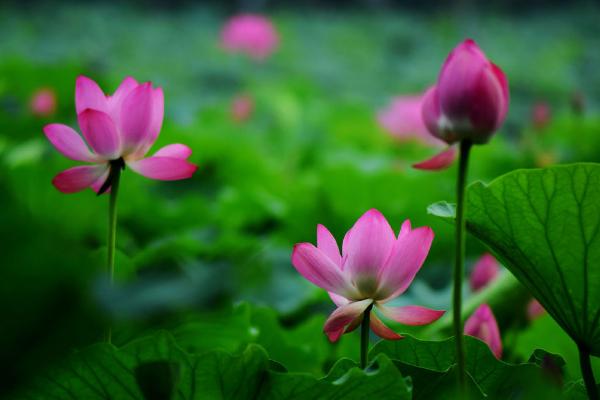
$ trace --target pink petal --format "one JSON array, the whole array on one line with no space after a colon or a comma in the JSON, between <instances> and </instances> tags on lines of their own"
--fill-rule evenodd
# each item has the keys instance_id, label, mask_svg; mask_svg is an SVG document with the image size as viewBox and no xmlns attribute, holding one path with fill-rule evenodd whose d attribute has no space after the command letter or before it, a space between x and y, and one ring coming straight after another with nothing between
<instances>
[{"instance_id":1,"label":"pink petal","mask_svg":"<svg viewBox=\"0 0 600 400\"><path fill-rule=\"evenodd\" d=\"M108 104L109 114L113 119L114 122L117 127L121 126L120 120L121 116L121 111L123 103L125 99L134 89L138 87L138 82L134 78L130 77L126 77L119 86L113 95L108 98Z\"/></svg>"},{"instance_id":2,"label":"pink petal","mask_svg":"<svg viewBox=\"0 0 600 400\"><path fill-rule=\"evenodd\" d=\"M71 128L65 125L59 124L49 124L44 127L44 133L48 139L60 153L69 158L76 161L93 162L97 162L97 157L93 154L90 151L80 135Z\"/></svg>"},{"instance_id":3,"label":"pink petal","mask_svg":"<svg viewBox=\"0 0 600 400\"><path fill-rule=\"evenodd\" d=\"M442 117L440 108L438 91L436 85L427 90L423 98L422 115L423 122L430 133L434 136L451 144L455 139L449 135L442 129L440 129L440 121Z\"/></svg>"},{"instance_id":4,"label":"pink petal","mask_svg":"<svg viewBox=\"0 0 600 400\"><path fill-rule=\"evenodd\" d=\"M378 318L376 314L372 312L370 316L370 327L376 335L384 339L391 340L397 340L405 338L394 331L388 327Z\"/></svg>"},{"instance_id":5,"label":"pink petal","mask_svg":"<svg viewBox=\"0 0 600 400\"><path fill-rule=\"evenodd\" d=\"M183 159L187 159L192 154L192 150L188 146L181 144L172 144L165 146L158 150L152 157L167 157Z\"/></svg>"},{"instance_id":6,"label":"pink petal","mask_svg":"<svg viewBox=\"0 0 600 400\"><path fill-rule=\"evenodd\" d=\"M122 137L124 151L132 153L144 146L149 137L150 129L152 123L154 103L153 100L153 90L150 83L145 83L138 86L127 95L123 101L120 112L120 130Z\"/></svg>"},{"instance_id":7,"label":"pink petal","mask_svg":"<svg viewBox=\"0 0 600 400\"><path fill-rule=\"evenodd\" d=\"M502 100L500 110L499 110L497 129L504 120L508 111L509 104L510 98L508 82L507 78L503 71L495 64L491 63L492 71L500 85L502 90Z\"/></svg>"},{"instance_id":8,"label":"pink petal","mask_svg":"<svg viewBox=\"0 0 600 400\"><path fill-rule=\"evenodd\" d=\"M541 304L535 299L531 299L527 306L527 316L529 321L532 321L543 315L545 312L545 310Z\"/></svg>"},{"instance_id":9,"label":"pink petal","mask_svg":"<svg viewBox=\"0 0 600 400\"><path fill-rule=\"evenodd\" d=\"M86 140L94 151L99 155L108 160L116 159L120 157L120 140L114 123L108 114L92 109L86 109L78 115L79 123L82 133Z\"/></svg>"},{"instance_id":10,"label":"pink petal","mask_svg":"<svg viewBox=\"0 0 600 400\"><path fill-rule=\"evenodd\" d=\"M391 254L384 267L380 272L379 277L380 287L378 291L378 298L383 298L384 303L398 296L404 292L412 282L427 256L434 237L433 231L428 227L420 227L400 236L395 242Z\"/></svg>"},{"instance_id":11,"label":"pink petal","mask_svg":"<svg viewBox=\"0 0 600 400\"><path fill-rule=\"evenodd\" d=\"M294 266L302 276L317 286L328 291L342 296L348 298L352 297L354 290L347 278L338 266L334 264L332 260L320 250L310 243L300 243L295 245L292 255L291 260Z\"/></svg>"},{"instance_id":12,"label":"pink petal","mask_svg":"<svg viewBox=\"0 0 600 400\"><path fill-rule=\"evenodd\" d=\"M500 359L502 354L502 344L499 329L495 318L490 307L486 304L481 304L466 322L464 329L464 334L478 338L486 343L497 358Z\"/></svg>"},{"instance_id":13,"label":"pink petal","mask_svg":"<svg viewBox=\"0 0 600 400\"><path fill-rule=\"evenodd\" d=\"M172 181L170 180L178 180L190 178L197 169L196 165L192 164L185 160L179 158L167 157L151 157L127 163L130 168L141 175L151 179Z\"/></svg>"},{"instance_id":14,"label":"pink petal","mask_svg":"<svg viewBox=\"0 0 600 400\"><path fill-rule=\"evenodd\" d=\"M377 307L385 317L405 325L417 326L429 324L439 319L446 312L444 311L434 310L419 306L412 306L390 307L378 304Z\"/></svg>"},{"instance_id":15,"label":"pink petal","mask_svg":"<svg viewBox=\"0 0 600 400\"><path fill-rule=\"evenodd\" d=\"M480 258L475 265L471 274L469 282L472 291L476 292L482 289L492 282L498 275L500 271L500 267L498 262L490 253L486 253L480 257Z\"/></svg>"},{"instance_id":16,"label":"pink petal","mask_svg":"<svg viewBox=\"0 0 600 400\"><path fill-rule=\"evenodd\" d=\"M399 239L408 235L412 230L410 219L409 221L408 219L404 221L402 225L399 233L398 238Z\"/></svg>"},{"instance_id":17,"label":"pink petal","mask_svg":"<svg viewBox=\"0 0 600 400\"><path fill-rule=\"evenodd\" d=\"M76 109L78 115L86 109L92 109L105 112L108 112L108 102L105 95L96 82L84 76L79 76L76 81L76 91L75 95Z\"/></svg>"},{"instance_id":18,"label":"pink petal","mask_svg":"<svg viewBox=\"0 0 600 400\"><path fill-rule=\"evenodd\" d=\"M341 258L338 246L336 240L326 227L320 224L317 227L317 247L325 254L340 268L342 266L341 262Z\"/></svg>"},{"instance_id":19,"label":"pink petal","mask_svg":"<svg viewBox=\"0 0 600 400\"><path fill-rule=\"evenodd\" d=\"M426 170L432 170L436 171L445 169L452 165L455 160L457 155L457 151L455 146L450 146L441 152L426 160L413 165L413 168L417 169Z\"/></svg>"},{"instance_id":20,"label":"pink petal","mask_svg":"<svg viewBox=\"0 0 600 400\"><path fill-rule=\"evenodd\" d=\"M362 314L373 301L369 299L353 302L338 308L331 314L325 323L324 327L324 331L328 336L330 341L333 342L337 341L346 327Z\"/></svg>"},{"instance_id":21,"label":"pink petal","mask_svg":"<svg viewBox=\"0 0 600 400\"><path fill-rule=\"evenodd\" d=\"M344 297L336 294L332 292L328 292L329 296L336 306L340 307L349 303L351 301Z\"/></svg>"},{"instance_id":22,"label":"pink petal","mask_svg":"<svg viewBox=\"0 0 600 400\"><path fill-rule=\"evenodd\" d=\"M90 186L96 193L98 193L108 178L110 171L108 167L105 172ZM110 193L111 189L110 187L103 193Z\"/></svg>"},{"instance_id":23,"label":"pink petal","mask_svg":"<svg viewBox=\"0 0 600 400\"><path fill-rule=\"evenodd\" d=\"M360 286L361 282L372 284L377 277L379 271L383 266L390 253L395 241L395 235L390 225L383 215L377 209L372 209L363 214L351 229L344 241L343 245L344 263L343 269L349 273L355 283Z\"/></svg>"},{"instance_id":24,"label":"pink petal","mask_svg":"<svg viewBox=\"0 0 600 400\"><path fill-rule=\"evenodd\" d=\"M164 115L164 96L162 88L155 88L152 93L152 116L148 128L147 127L148 134L141 146L135 153L135 157L142 158L152 146L158 137L162 126Z\"/></svg>"},{"instance_id":25,"label":"pink petal","mask_svg":"<svg viewBox=\"0 0 600 400\"><path fill-rule=\"evenodd\" d=\"M92 185L99 177L103 175L108 168L108 164L100 164L102 165L86 166L79 166L68 169L56 175L52 181L53 185L60 191L64 193L72 193L80 191Z\"/></svg>"}]
</instances>

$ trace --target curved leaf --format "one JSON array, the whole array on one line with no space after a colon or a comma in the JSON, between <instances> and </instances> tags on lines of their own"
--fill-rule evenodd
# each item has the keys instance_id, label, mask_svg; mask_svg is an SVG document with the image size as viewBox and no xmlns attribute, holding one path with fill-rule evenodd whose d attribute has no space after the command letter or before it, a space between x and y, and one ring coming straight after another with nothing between
<instances>
[{"instance_id":1,"label":"curved leaf","mask_svg":"<svg viewBox=\"0 0 600 400\"><path fill-rule=\"evenodd\" d=\"M588 347L594 355L600 355L600 243L600 164L583 163L544 169L514 171L495 180L488 185L477 183L469 186L467 196L467 226L469 231L487 245L498 258L535 296L550 314L575 341Z\"/></svg>"}]
</instances>

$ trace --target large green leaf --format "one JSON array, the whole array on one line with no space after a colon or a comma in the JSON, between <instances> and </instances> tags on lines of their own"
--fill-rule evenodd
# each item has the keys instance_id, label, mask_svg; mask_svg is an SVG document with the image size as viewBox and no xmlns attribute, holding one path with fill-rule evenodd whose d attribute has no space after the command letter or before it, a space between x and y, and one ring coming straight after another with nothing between
<instances>
[{"instance_id":1,"label":"large green leaf","mask_svg":"<svg viewBox=\"0 0 600 400\"><path fill-rule=\"evenodd\" d=\"M489 398L499 399L536 398L541 395L556 395L560 393L559 388L549 385L540 368L532 363L514 365L506 363L495 358L485 343L477 339L465 336L467 371L476 386ZM413 382L414 398L439 398L431 395L432 387L439 386L450 390L455 382L452 370L455 364L455 343L453 338L442 341L422 341L407 335L404 340L394 341L379 341L369 353L374 356L382 353L393 359L401 373L405 376L410 376Z\"/></svg>"},{"instance_id":2,"label":"large green leaf","mask_svg":"<svg viewBox=\"0 0 600 400\"><path fill-rule=\"evenodd\" d=\"M506 267L529 289L552 316L575 341L588 347L594 355L600 354L600 250L600 165L585 163L543 169L514 171L495 180L488 185L478 182L469 186L467 196L467 226L469 231L487 245Z\"/></svg>"},{"instance_id":3,"label":"large green leaf","mask_svg":"<svg viewBox=\"0 0 600 400\"><path fill-rule=\"evenodd\" d=\"M112 399L160 400L177 399L298 399L313 398L328 399L341 398L361 400L372 395L380 399L410 399L410 390L400 372L384 353L376 357L364 372L348 359L338 362L327 377L320 379L304 373L288 373L276 364L270 363L266 352L259 346L251 344L239 355L216 351L200 354L190 354L183 351L168 333L160 333L154 336L138 340L120 349L108 344L97 344L73 355L70 359L33 383L29 390L14 398L107 400Z\"/></svg>"}]
</instances>

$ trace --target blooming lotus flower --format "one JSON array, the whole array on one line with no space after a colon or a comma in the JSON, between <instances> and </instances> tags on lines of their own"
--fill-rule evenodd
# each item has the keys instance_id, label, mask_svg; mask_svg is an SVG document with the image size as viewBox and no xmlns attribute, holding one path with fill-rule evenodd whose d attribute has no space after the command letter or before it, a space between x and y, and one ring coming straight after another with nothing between
<instances>
[{"instance_id":1,"label":"blooming lotus flower","mask_svg":"<svg viewBox=\"0 0 600 400\"><path fill-rule=\"evenodd\" d=\"M499 359L502 357L502 345L498 325L490 307L486 304L481 304L466 322L464 329L464 334L478 338L487 344L494 355Z\"/></svg>"},{"instance_id":2,"label":"blooming lotus flower","mask_svg":"<svg viewBox=\"0 0 600 400\"><path fill-rule=\"evenodd\" d=\"M501 270L498 262L490 253L484 253L476 263L470 276L470 286L472 291L476 292L484 288L496 278Z\"/></svg>"},{"instance_id":3,"label":"blooming lotus flower","mask_svg":"<svg viewBox=\"0 0 600 400\"><path fill-rule=\"evenodd\" d=\"M235 96L231 104L231 117L233 121L238 123L243 122L249 119L254 109L254 102L253 98L249 95L242 94Z\"/></svg>"},{"instance_id":4,"label":"blooming lotus flower","mask_svg":"<svg viewBox=\"0 0 600 400\"><path fill-rule=\"evenodd\" d=\"M478 144L486 143L503 122L508 111L509 97L508 82L502 70L487 59L485 55L473 40L467 39L456 47L449 55L444 64L439 75L437 84L428 90L424 98L422 111L425 124L432 134L450 144L466 139Z\"/></svg>"},{"instance_id":5,"label":"blooming lotus flower","mask_svg":"<svg viewBox=\"0 0 600 400\"><path fill-rule=\"evenodd\" d=\"M386 304L406 291L424 262L430 248L434 235L430 227L411 228L410 221L406 220L403 224L397 238L384 216L378 210L372 209L363 215L347 233L343 241L341 255L335 238L323 225L317 225L317 247L310 243L300 243L295 245L291 259L294 266L303 277L328 292L337 309L330 315L325 324L324 330L330 341L335 342L345 333L349 332L359 326L362 321L365 310L372 306L385 317L406 325L422 325L431 323L441 317L445 311L433 310L418 306L391 307ZM401 339L401 336L386 326L373 312L370 318L370 327L379 336L386 339Z\"/></svg>"},{"instance_id":6,"label":"blooming lotus flower","mask_svg":"<svg viewBox=\"0 0 600 400\"><path fill-rule=\"evenodd\" d=\"M437 146L443 145L443 142L431 135L428 131L424 123L421 113L423 96L417 95L415 96L402 96L394 98L390 104L378 113L377 120L380 126L390 134L401 140L407 140L414 139L428 145Z\"/></svg>"},{"instance_id":7,"label":"blooming lotus flower","mask_svg":"<svg viewBox=\"0 0 600 400\"><path fill-rule=\"evenodd\" d=\"M68 169L58 174L53 180L55 187L63 193L74 193L90 187L100 194L110 188L109 174L112 167L123 169L126 165L136 172L148 178L160 180L177 180L191 177L198 167L186 161L192 152L190 148L182 144L173 144L165 146L149 157L145 156L158 137L162 125L164 108L163 92L161 88L154 88L150 82L140 84L134 79L127 76L112 96L106 96L94 81L81 75L77 79L75 97L78 120L82 136L70 127L62 124L49 124L44 127L44 133L57 150L70 159L85 162L90 164Z\"/></svg>"},{"instance_id":8,"label":"blooming lotus flower","mask_svg":"<svg viewBox=\"0 0 600 400\"><path fill-rule=\"evenodd\" d=\"M253 58L259 60L263 60L269 56L277 47L279 43L279 37L272 23L266 17L259 15L247 14L243 14L232 17L225 25L221 33L221 43L222 47L230 51L244 53Z\"/></svg>"},{"instance_id":9,"label":"blooming lotus flower","mask_svg":"<svg viewBox=\"0 0 600 400\"><path fill-rule=\"evenodd\" d=\"M46 117L51 115L55 113L56 109L56 95L53 89L47 88L43 88L38 90L32 95L29 106L32 113L37 116L42 117Z\"/></svg>"}]
</instances>

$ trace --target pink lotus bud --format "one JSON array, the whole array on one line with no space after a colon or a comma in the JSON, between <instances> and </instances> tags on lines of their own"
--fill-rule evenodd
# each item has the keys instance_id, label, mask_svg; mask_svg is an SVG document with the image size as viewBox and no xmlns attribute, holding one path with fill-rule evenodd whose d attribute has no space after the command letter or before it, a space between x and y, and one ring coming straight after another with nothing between
<instances>
[{"instance_id":1,"label":"pink lotus bud","mask_svg":"<svg viewBox=\"0 0 600 400\"><path fill-rule=\"evenodd\" d=\"M254 109L254 101L252 97L248 95L242 94L234 97L232 102L230 111L232 120L238 123L243 122L249 119Z\"/></svg>"},{"instance_id":2,"label":"pink lotus bud","mask_svg":"<svg viewBox=\"0 0 600 400\"><path fill-rule=\"evenodd\" d=\"M49 88L43 88L36 91L31 98L30 103L30 109L33 114L39 117L45 117L50 116L54 114L56 110L56 96L54 90Z\"/></svg>"},{"instance_id":3,"label":"pink lotus bud","mask_svg":"<svg viewBox=\"0 0 600 400\"><path fill-rule=\"evenodd\" d=\"M422 112L424 121L427 127L432 134L450 144L466 139L478 144L486 143L503 122L507 113L509 101L508 81L501 69L489 61L473 40L467 39L453 50L444 63L436 86L428 90L425 96Z\"/></svg>"},{"instance_id":4,"label":"pink lotus bud","mask_svg":"<svg viewBox=\"0 0 600 400\"><path fill-rule=\"evenodd\" d=\"M464 329L464 334L478 338L487 344L494 355L499 359L502 357L502 346L499 329L495 318L490 307L486 304L481 304L466 322Z\"/></svg>"},{"instance_id":5,"label":"pink lotus bud","mask_svg":"<svg viewBox=\"0 0 600 400\"><path fill-rule=\"evenodd\" d=\"M542 306L536 299L532 299L528 304L527 307L527 316L530 322L531 321L532 321L543 315L545 312L545 310Z\"/></svg>"},{"instance_id":6,"label":"pink lotus bud","mask_svg":"<svg viewBox=\"0 0 600 400\"><path fill-rule=\"evenodd\" d=\"M470 277L470 287L473 292L477 292L485 287L495 279L498 275L500 268L498 261L489 253L484 253L477 262L474 267Z\"/></svg>"},{"instance_id":7,"label":"pink lotus bud","mask_svg":"<svg viewBox=\"0 0 600 400\"><path fill-rule=\"evenodd\" d=\"M230 51L244 53L257 60L263 60L269 56L277 47L279 43L279 37L272 23L265 17L259 15L243 14L231 18L225 25L221 33L221 44L223 48Z\"/></svg>"},{"instance_id":8,"label":"pink lotus bud","mask_svg":"<svg viewBox=\"0 0 600 400\"><path fill-rule=\"evenodd\" d=\"M550 122L551 118L551 112L550 108L548 104L544 102L538 102L534 104L532 109L531 116L532 121L535 128L539 130L544 128Z\"/></svg>"}]
</instances>

